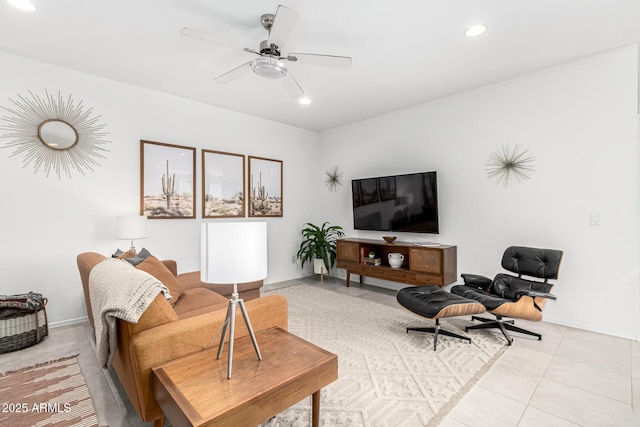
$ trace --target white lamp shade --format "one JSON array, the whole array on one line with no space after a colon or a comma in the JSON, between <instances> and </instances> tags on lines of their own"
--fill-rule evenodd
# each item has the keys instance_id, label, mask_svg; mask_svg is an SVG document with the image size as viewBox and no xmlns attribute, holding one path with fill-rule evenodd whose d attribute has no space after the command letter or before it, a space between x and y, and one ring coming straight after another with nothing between
<instances>
[{"instance_id":1,"label":"white lamp shade","mask_svg":"<svg viewBox=\"0 0 640 427\"><path fill-rule=\"evenodd\" d=\"M261 280L267 277L268 272L267 249L267 222L208 222L202 224L201 243L201 281L208 283L242 283Z\"/></svg>"},{"instance_id":2,"label":"white lamp shade","mask_svg":"<svg viewBox=\"0 0 640 427\"><path fill-rule=\"evenodd\" d=\"M117 230L117 239L128 240L147 238L147 216L132 215L130 216L118 216L116 220Z\"/></svg>"}]
</instances>

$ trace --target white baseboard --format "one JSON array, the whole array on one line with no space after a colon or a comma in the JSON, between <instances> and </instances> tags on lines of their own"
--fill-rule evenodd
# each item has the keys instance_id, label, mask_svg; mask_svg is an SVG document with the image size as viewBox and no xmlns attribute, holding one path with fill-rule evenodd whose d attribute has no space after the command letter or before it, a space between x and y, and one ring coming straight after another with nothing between
<instances>
[{"instance_id":1,"label":"white baseboard","mask_svg":"<svg viewBox=\"0 0 640 427\"><path fill-rule=\"evenodd\" d=\"M48 324L49 328L56 328L61 327L78 324L81 323L88 322L88 318L89 317L85 316L84 317L72 319L65 320L57 322L53 322Z\"/></svg>"}]
</instances>

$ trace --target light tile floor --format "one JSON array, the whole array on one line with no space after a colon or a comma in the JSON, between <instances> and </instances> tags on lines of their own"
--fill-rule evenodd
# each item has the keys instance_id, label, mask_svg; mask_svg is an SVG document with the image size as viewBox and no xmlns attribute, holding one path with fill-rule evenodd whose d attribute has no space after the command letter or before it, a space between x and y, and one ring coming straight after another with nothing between
<instances>
[{"instance_id":1,"label":"light tile floor","mask_svg":"<svg viewBox=\"0 0 640 427\"><path fill-rule=\"evenodd\" d=\"M543 426L547 427L592 426L640 426L640 342L623 339L543 322L536 323L516 321L520 326L540 332L544 340L514 334L514 343L491 369L451 411L439 427L516 427ZM77 353L93 398L100 424L115 427L135 427L153 425L141 421L126 398L113 372L99 368L95 354L91 329L88 322L70 326L51 328L49 337L35 346L12 353L0 354L0 373ZM347 289L342 279L325 278L322 283L315 277L265 285L263 292L304 282L338 292L398 308L394 290L354 283ZM481 333L499 333L498 331L470 331L470 335ZM459 318L462 324L469 319Z\"/></svg>"}]
</instances>

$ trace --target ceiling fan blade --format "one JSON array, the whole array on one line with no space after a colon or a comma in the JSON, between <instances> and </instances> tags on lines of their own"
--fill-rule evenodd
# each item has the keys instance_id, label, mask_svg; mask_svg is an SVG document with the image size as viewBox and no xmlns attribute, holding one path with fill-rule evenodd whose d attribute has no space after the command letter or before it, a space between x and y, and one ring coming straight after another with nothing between
<instances>
[{"instance_id":1,"label":"ceiling fan blade","mask_svg":"<svg viewBox=\"0 0 640 427\"><path fill-rule=\"evenodd\" d=\"M302 53L290 53L286 58L288 61L301 63L311 65L325 66L338 68L349 69L352 63L352 57L329 55L314 54Z\"/></svg>"},{"instance_id":2,"label":"ceiling fan blade","mask_svg":"<svg viewBox=\"0 0 640 427\"><path fill-rule=\"evenodd\" d=\"M218 36L203 32L192 28L185 27L181 29L181 34L184 36L193 38L212 43L229 47L240 50L245 50L244 46L237 42L231 41Z\"/></svg>"},{"instance_id":3,"label":"ceiling fan blade","mask_svg":"<svg viewBox=\"0 0 640 427\"><path fill-rule=\"evenodd\" d=\"M269 33L268 42L270 44L274 44L280 48L282 48L289 38L299 18L299 14L294 10L280 4L277 9L272 27Z\"/></svg>"},{"instance_id":4,"label":"ceiling fan blade","mask_svg":"<svg viewBox=\"0 0 640 427\"><path fill-rule=\"evenodd\" d=\"M303 90L297 81L293 76L290 71L289 71L285 77L281 79L282 82L286 89L292 97L296 98L300 97L305 94Z\"/></svg>"},{"instance_id":5,"label":"ceiling fan blade","mask_svg":"<svg viewBox=\"0 0 640 427\"><path fill-rule=\"evenodd\" d=\"M221 83L227 83L239 77L252 69L251 68L253 61L248 62L243 64L215 78L214 77L214 81Z\"/></svg>"}]
</instances>

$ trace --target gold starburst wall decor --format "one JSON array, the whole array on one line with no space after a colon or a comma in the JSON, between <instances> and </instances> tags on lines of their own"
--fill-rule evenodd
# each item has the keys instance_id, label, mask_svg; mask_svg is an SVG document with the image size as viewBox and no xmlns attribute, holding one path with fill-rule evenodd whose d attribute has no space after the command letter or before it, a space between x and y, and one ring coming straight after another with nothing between
<instances>
[{"instance_id":1,"label":"gold starburst wall decor","mask_svg":"<svg viewBox=\"0 0 640 427\"><path fill-rule=\"evenodd\" d=\"M62 171L71 178L71 171L76 170L84 175L86 170L93 170L93 166L99 166L97 158L105 159L104 153L109 151L102 146L110 142L103 139L108 133L102 131L106 125L98 123L100 116L92 116L92 108L85 109L82 101L76 103L70 95L65 100L60 93L55 97L46 91L42 98L30 91L28 96L18 95L17 100L9 99L12 108L0 107L9 114L0 118L0 132L0 138L10 139L2 148L15 148L10 157L23 155L23 167L32 164L36 174L41 168L48 177L53 169L60 179Z\"/></svg>"},{"instance_id":2,"label":"gold starburst wall decor","mask_svg":"<svg viewBox=\"0 0 640 427\"><path fill-rule=\"evenodd\" d=\"M329 191L335 192L338 186L342 186L342 178L343 174L339 170L338 166L334 166L334 167L324 172L327 177L325 181L325 184Z\"/></svg>"},{"instance_id":3,"label":"gold starburst wall decor","mask_svg":"<svg viewBox=\"0 0 640 427\"><path fill-rule=\"evenodd\" d=\"M491 153L486 163L486 171L489 178L494 180L496 185L501 184L506 187L512 183L514 178L521 182L530 178L535 169L534 164L535 158L528 150L517 145L512 148L505 145Z\"/></svg>"}]
</instances>

